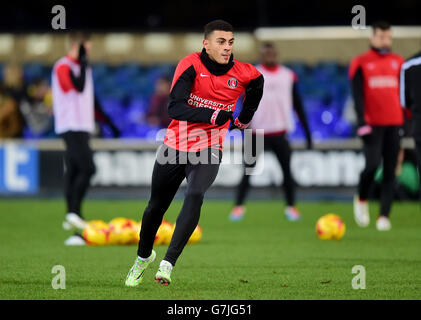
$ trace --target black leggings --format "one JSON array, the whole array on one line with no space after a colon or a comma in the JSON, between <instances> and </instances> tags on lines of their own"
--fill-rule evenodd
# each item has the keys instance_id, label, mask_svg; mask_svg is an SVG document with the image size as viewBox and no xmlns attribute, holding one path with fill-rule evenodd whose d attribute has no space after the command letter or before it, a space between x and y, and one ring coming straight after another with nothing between
<instances>
[{"instance_id":1,"label":"black leggings","mask_svg":"<svg viewBox=\"0 0 421 320\"><path fill-rule=\"evenodd\" d=\"M366 161L364 170L360 173L360 180L358 190L360 199L368 199L370 188L374 179L375 174L383 158L383 177L381 185L380 208L380 215L389 216L390 211L394 195L395 172L400 148L400 143L399 126L372 126L372 133L363 137L363 151Z\"/></svg>"},{"instance_id":2,"label":"black leggings","mask_svg":"<svg viewBox=\"0 0 421 320\"><path fill-rule=\"evenodd\" d=\"M264 136L264 151L269 150L273 152L277 158L282 168L284 180L283 185L286 201L288 206L293 206L295 203L295 183L290 168L290 161L292 152L289 143L284 134L280 135L272 136ZM256 154L256 150L261 150L261 148L256 148L256 135L251 135L251 141L247 140L248 135L245 135L244 144L251 143L251 147L252 153L256 160L250 164L244 163L244 173L241 181L237 189L236 205L243 205L250 186L250 175L246 174L246 168L251 168L255 166L259 155Z\"/></svg>"},{"instance_id":3,"label":"black leggings","mask_svg":"<svg viewBox=\"0 0 421 320\"><path fill-rule=\"evenodd\" d=\"M194 161L191 156L200 155L197 153L190 153L178 151L163 144L158 150L152 176L151 195L147 206L143 215L138 248L138 256L145 258L150 256L155 236L164 216L183 180L187 178L187 187L182 208L176 220L176 227L166 254L164 260L168 261L174 266L177 260L199 221L201 208L205 193L214 181L217 175L222 155L222 151L215 149L208 149L201 151L200 156L201 161ZM165 158L168 162L164 163Z\"/></svg>"},{"instance_id":4,"label":"black leggings","mask_svg":"<svg viewBox=\"0 0 421 320\"><path fill-rule=\"evenodd\" d=\"M86 194L90 183L90 178L95 174L95 165L93 159L93 153L89 145L89 133L85 132L77 132L69 131L61 135L64 140L66 148L64 156L65 164L66 168L64 177L65 191L64 189L67 207L67 212L72 212L81 216L81 203Z\"/></svg>"}]
</instances>

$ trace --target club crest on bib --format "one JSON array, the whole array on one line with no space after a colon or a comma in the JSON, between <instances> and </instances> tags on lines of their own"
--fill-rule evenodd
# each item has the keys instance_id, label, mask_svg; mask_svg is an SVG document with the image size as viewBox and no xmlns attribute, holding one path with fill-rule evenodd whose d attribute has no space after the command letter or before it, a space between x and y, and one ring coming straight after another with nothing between
<instances>
[{"instance_id":1,"label":"club crest on bib","mask_svg":"<svg viewBox=\"0 0 421 320\"><path fill-rule=\"evenodd\" d=\"M227 83L228 83L228 85L231 89L235 89L238 85L238 80L235 78L233 77L229 79Z\"/></svg>"}]
</instances>

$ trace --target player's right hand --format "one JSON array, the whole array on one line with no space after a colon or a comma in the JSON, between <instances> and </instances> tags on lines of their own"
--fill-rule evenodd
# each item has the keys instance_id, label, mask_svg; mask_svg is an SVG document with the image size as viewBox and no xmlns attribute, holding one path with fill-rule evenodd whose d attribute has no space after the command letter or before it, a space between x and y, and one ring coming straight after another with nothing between
<instances>
[{"instance_id":1,"label":"player's right hand","mask_svg":"<svg viewBox=\"0 0 421 320\"><path fill-rule=\"evenodd\" d=\"M225 110L220 110L216 118L215 123L216 124L220 126L225 124L228 121L233 120L233 112L223 111Z\"/></svg>"},{"instance_id":2,"label":"player's right hand","mask_svg":"<svg viewBox=\"0 0 421 320\"><path fill-rule=\"evenodd\" d=\"M359 127L357 130L357 134L360 138L361 137L368 135L372 133L372 127L368 125L366 125Z\"/></svg>"}]
</instances>

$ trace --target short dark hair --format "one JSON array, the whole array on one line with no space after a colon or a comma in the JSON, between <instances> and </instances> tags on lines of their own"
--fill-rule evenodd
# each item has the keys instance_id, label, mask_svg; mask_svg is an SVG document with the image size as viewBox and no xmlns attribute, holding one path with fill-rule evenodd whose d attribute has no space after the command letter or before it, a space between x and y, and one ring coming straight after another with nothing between
<instances>
[{"instance_id":1,"label":"short dark hair","mask_svg":"<svg viewBox=\"0 0 421 320\"><path fill-rule=\"evenodd\" d=\"M204 26L204 38L206 39L209 35L211 33L216 30L231 32L233 32L234 31L233 26L229 23L223 20L218 19L210 22Z\"/></svg>"},{"instance_id":2,"label":"short dark hair","mask_svg":"<svg viewBox=\"0 0 421 320\"><path fill-rule=\"evenodd\" d=\"M75 43L77 42L82 43L86 41L90 40L90 33L78 30L76 31L70 31L68 34L68 39L70 43Z\"/></svg>"},{"instance_id":3,"label":"short dark hair","mask_svg":"<svg viewBox=\"0 0 421 320\"><path fill-rule=\"evenodd\" d=\"M275 45L271 42L265 42L261 44L261 49L275 49Z\"/></svg>"},{"instance_id":4,"label":"short dark hair","mask_svg":"<svg viewBox=\"0 0 421 320\"><path fill-rule=\"evenodd\" d=\"M372 24L373 33L375 33L377 29L378 29L385 31L391 29L391 24L385 21L377 21Z\"/></svg>"},{"instance_id":5,"label":"short dark hair","mask_svg":"<svg viewBox=\"0 0 421 320\"><path fill-rule=\"evenodd\" d=\"M165 75L160 76L158 80L159 81L164 81L170 83L171 83L171 79L170 76L169 76L165 74Z\"/></svg>"},{"instance_id":6,"label":"short dark hair","mask_svg":"<svg viewBox=\"0 0 421 320\"><path fill-rule=\"evenodd\" d=\"M36 85L34 86L38 86L42 84L48 84L48 83L47 79L46 79L42 77L39 76L37 77L33 80L31 84Z\"/></svg>"}]
</instances>

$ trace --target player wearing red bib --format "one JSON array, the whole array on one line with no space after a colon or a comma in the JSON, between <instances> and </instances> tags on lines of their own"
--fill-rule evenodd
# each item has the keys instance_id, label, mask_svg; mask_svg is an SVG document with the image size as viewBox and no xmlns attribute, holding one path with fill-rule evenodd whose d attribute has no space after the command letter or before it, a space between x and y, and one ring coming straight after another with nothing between
<instances>
[{"instance_id":1,"label":"player wearing red bib","mask_svg":"<svg viewBox=\"0 0 421 320\"><path fill-rule=\"evenodd\" d=\"M234 207L229 217L231 221L239 221L244 217L246 209L245 204L247 194L250 188L250 176L246 171L255 167L258 155L264 151L269 151L273 152L279 162L282 169L284 181L283 186L286 201L285 216L288 220L295 221L300 219L301 215L295 205L295 182L290 167L292 151L287 136L288 132L294 131L295 125L293 116L294 110L303 126L305 134L308 149L312 149L312 138L305 111L297 86L298 78L294 72L285 66L277 63L277 52L273 43L264 43L261 48L261 63L255 67L265 76L265 82L264 93L259 108L255 114L249 128L254 132L250 137L244 136L244 146L248 145L253 155L256 154L256 158L249 163L244 162L244 170L242 179L237 188L237 193ZM257 149L256 143L258 134L256 129L263 129L263 133L264 139L263 148Z\"/></svg>"},{"instance_id":2,"label":"player wearing red bib","mask_svg":"<svg viewBox=\"0 0 421 320\"><path fill-rule=\"evenodd\" d=\"M164 216L183 180L188 179L183 206L176 221L176 227L167 252L159 267L155 280L167 286L171 281L171 272L178 258L198 223L205 193L216 178L222 156L222 146L229 126L244 129L248 126L258 106L263 93L263 77L253 65L234 60L232 52L234 43L233 28L228 22L217 20L206 25L202 53L194 53L182 59L177 66L172 83L168 108L169 117L173 119L168 128L164 142L159 148L152 176L151 197L143 215L137 257L126 279L126 285L133 287L141 283L145 269L157 258L153 246L155 236ZM237 100L244 91L245 95L242 111L235 120L232 116Z\"/></svg>"}]
</instances>

